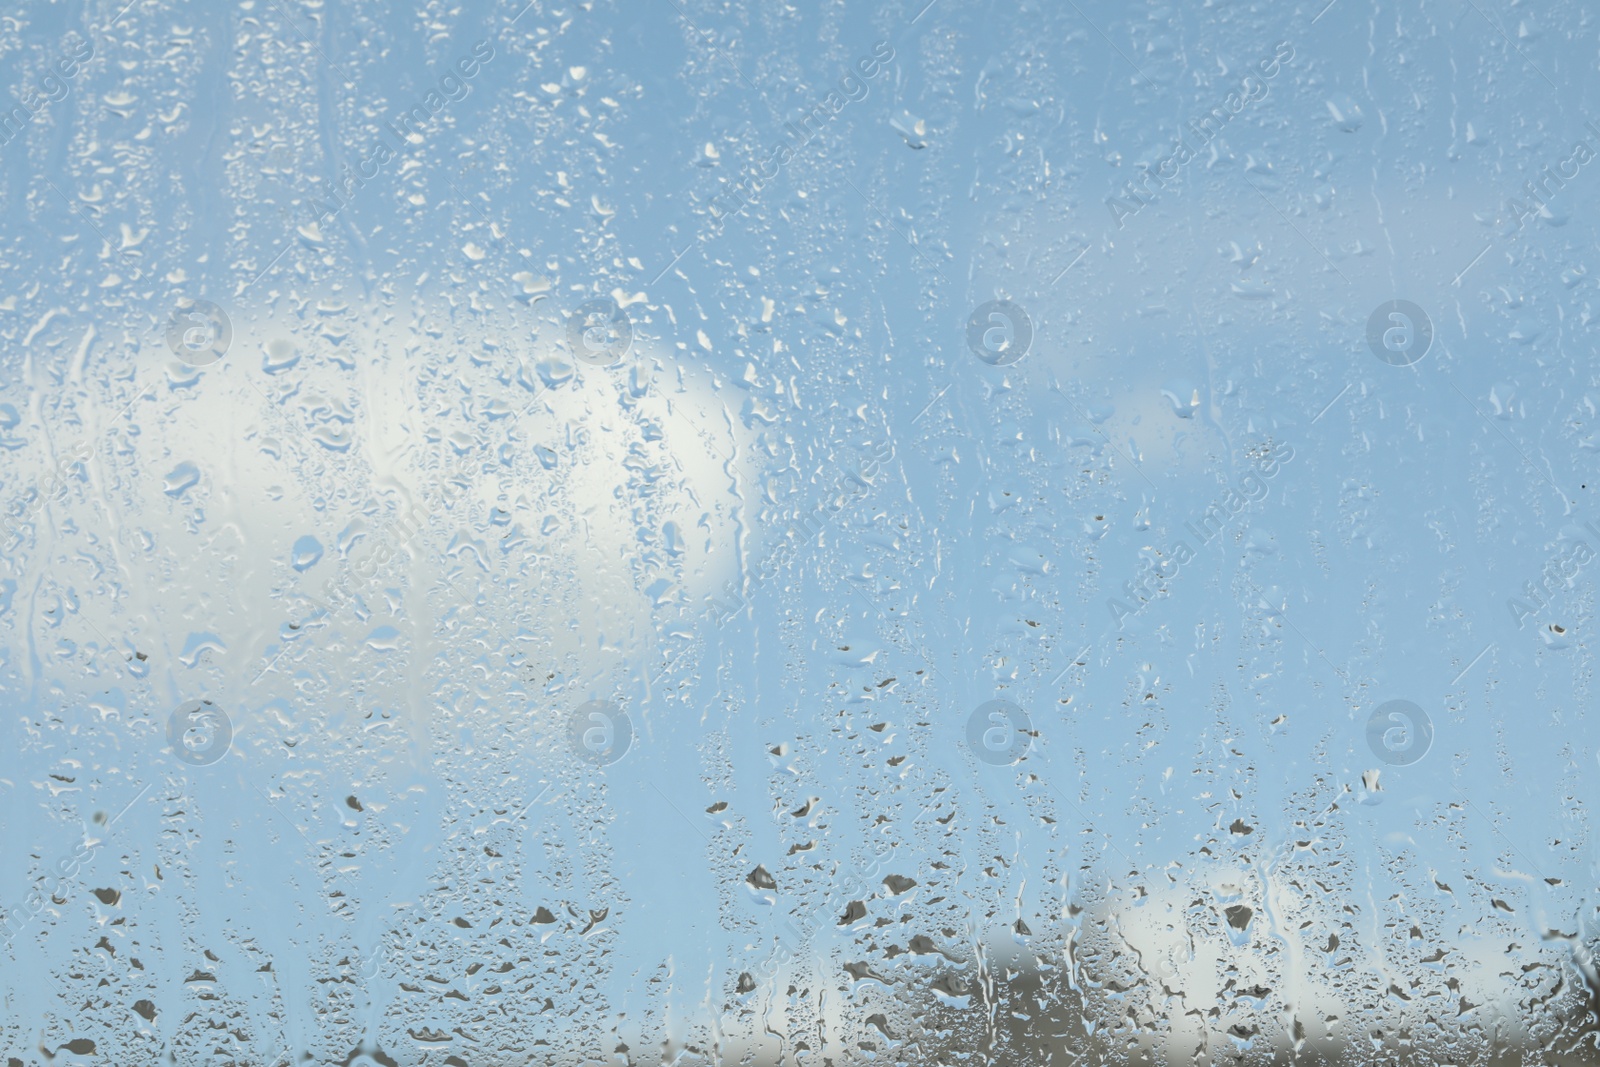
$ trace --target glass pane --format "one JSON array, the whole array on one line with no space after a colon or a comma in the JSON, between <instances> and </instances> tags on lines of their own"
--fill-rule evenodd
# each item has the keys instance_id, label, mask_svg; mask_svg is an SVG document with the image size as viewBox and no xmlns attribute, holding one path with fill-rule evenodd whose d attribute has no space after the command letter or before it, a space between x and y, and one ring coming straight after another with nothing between
<instances>
[{"instance_id":1,"label":"glass pane","mask_svg":"<svg viewBox=\"0 0 1600 1067\"><path fill-rule=\"evenodd\" d=\"M24 2L0 18L8 111L0 111L0 517L3 1052L9 1064L1591 1064L1600 1061L1598 860L1588 812L1600 778L1600 738L1589 716L1599 533L1595 18L1581 3L1031 4L486 3L417 6L277 0L213 4Z\"/></svg>"}]
</instances>

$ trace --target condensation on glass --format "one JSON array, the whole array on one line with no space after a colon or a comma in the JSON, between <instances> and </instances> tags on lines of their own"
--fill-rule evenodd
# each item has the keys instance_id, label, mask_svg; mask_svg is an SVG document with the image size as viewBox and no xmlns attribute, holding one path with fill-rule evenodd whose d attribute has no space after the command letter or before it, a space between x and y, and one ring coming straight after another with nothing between
<instances>
[{"instance_id":1,"label":"condensation on glass","mask_svg":"<svg viewBox=\"0 0 1600 1067\"><path fill-rule=\"evenodd\" d=\"M1592 632L1600 542L1595 21L1583 4L996 5L490 3L400 11L378 3L28 4L2 16L0 371L0 883L3 1052L9 1064L1594 1064L1600 1057Z\"/></svg>"}]
</instances>

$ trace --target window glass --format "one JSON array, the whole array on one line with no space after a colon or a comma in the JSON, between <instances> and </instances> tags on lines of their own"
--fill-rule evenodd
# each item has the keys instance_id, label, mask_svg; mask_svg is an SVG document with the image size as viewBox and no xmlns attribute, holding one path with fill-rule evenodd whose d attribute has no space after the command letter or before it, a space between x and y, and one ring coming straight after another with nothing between
<instances>
[{"instance_id":1,"label":"window glass","mask_svg":"<svg viewBox=\"0 0 1600 1067\"><path fill-rule=\"evenodd\" d=\"M1581 3L1314 1L1308 4L527 2L25 2L0 16L0 353L0 911L1 1038L8 1064L1589 1064L1600 1062L1593 627L1600 541L1595 15Z\"/></svg>"}]
</instances>

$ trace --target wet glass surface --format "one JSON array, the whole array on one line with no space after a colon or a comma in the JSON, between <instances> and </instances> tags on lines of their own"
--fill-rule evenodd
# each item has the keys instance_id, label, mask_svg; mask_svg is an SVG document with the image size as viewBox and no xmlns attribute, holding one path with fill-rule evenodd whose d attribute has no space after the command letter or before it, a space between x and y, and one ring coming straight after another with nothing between
<instances>
[{"instance_id":1,"label":"wet glass surface","mask_svg":"<svg viewBox=\"0 0 1600 1067\"><path fill-rule=\"evenodd\" d=\"M1596 12L1579 2L846 4L237 2L25 2L0 13L0 353L0 908L1 1050L11 1064L1591 1064L1600 1062L1593 627L1600 541Z\"/></svg>"}]
</instances>

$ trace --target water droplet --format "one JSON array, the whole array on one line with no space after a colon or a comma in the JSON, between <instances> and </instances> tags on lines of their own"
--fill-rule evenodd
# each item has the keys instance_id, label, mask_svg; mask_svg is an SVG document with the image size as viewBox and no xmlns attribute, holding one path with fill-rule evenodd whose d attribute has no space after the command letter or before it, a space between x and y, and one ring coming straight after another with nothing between
<instances>
[{"instance_id":1,"label":"water droplet","mask_svg":"<svg viewBox=\"0 0 1600 1067\"><path fill-rule=\"evenodd\" d=\"M199 469L194 463L185 461L179 464L167 475L164 481L164 492L168 495L175 497L181 496L189 489L199 482L200 474Z\"/></svg>"},{"instance_id":2,"label":"water droplet","mask_svg":"<svg viewBox=\"0 0 1600 1067\"><path fill-rule=\"evenodd\" d=\"M299 538L294 544L291 555L291 564L296 571L303 572L318 562L324 554L324 548L318 539L310 535L306 535Z\"/></svg>"}]
</instances>

